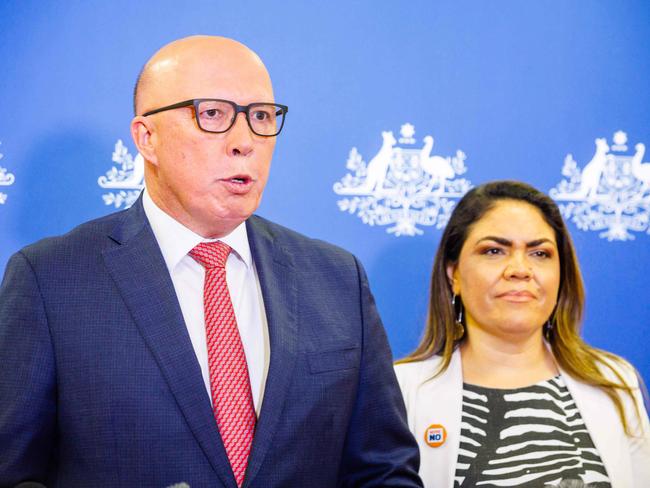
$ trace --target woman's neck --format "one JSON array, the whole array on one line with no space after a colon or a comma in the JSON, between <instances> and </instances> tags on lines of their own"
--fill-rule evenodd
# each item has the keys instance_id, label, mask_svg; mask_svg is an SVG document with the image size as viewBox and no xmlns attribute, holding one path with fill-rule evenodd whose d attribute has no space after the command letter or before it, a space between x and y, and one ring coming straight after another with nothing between
<instances>
[{"instance_id":1,"label":"woman's neck","mask_svg":"<svg viewBox=\"0 0 650 488\"><path fill-rule=\"evenodd\" d=\"M559 373L551 353L545 345L540 332L530 336L513 341L512 338L499 338L474 330L460 347L464 382L484 387L505 389L525 387L553 377Z\"/></svg>"}]
</instances>

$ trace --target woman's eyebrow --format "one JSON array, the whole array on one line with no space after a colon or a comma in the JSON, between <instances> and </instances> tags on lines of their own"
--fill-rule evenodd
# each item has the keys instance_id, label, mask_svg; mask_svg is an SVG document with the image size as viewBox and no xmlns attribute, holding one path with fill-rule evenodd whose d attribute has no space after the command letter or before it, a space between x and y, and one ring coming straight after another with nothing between
<instances>
[{"instance_id":1,"label":"woman's eyebrow","mask_svg":"<svg viewBox=\"0 0 650 488\"><path fill-rule=\"evenodd\" d=\"M508 239L502 237L494 236L485 236L477 241L476 244L478 244L484 241L493 241L504 246L512 246L512 241ZM554 244L553 240L546 238L539 238L526 243L526 247L536 247L540 245L545 243L549 243Z\"/></svg>"}]
</instances>

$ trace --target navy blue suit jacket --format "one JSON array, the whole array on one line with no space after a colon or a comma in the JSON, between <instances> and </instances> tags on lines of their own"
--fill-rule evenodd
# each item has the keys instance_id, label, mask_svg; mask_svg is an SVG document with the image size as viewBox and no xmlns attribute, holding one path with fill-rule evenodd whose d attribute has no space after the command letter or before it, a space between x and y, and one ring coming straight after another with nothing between
<instances>
[{"instance_id":1,"label":"navy blue suit jacket","mask_svg":"<svg viewBox=\"0 0 650 488\"><path fill-rule=\"evenodd\" d=\"M38 480L57 487L167 487L181 482L196 487L236 487L169 273L139 200L132 208L82 225L64 236L46 239L17 252L9 261L0 292L0 486L10 486L22 480ZM326 243L309 239L256 216L246 222L250 244L260 280L268 321L271 357L267 380L244 487L419 487L417 446L407 428L403 404L391 364L391 353L362 267L352 255Z\"/></svg>"}]
</instances>

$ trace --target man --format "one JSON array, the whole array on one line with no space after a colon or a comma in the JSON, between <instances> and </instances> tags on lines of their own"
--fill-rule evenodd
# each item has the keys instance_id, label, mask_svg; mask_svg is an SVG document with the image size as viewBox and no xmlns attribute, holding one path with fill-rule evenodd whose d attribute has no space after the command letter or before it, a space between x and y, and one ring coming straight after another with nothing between
<instances>
[{"instance_id":1,"label":"man","mask_svg":"<svg viewBox=\"0 0 650 488\"><path fill-rule=\"evenodd\" d=\"M175 41L158 51L143 69L136 88L132 136L145 161L146 192L132 208L80 226L64 236L44 240L18 252L9 261L0 294L0 486L30 479L60 487L353 487L419 487L417 448L404 421L404 409L391 365L388 345L362 268L353 256L328 244L306 238L254 215L267 180L272 154L287 108L274 102L270 78L260 59L244 45L225 38L198 36Z\"/></svg>"}]
</instances>

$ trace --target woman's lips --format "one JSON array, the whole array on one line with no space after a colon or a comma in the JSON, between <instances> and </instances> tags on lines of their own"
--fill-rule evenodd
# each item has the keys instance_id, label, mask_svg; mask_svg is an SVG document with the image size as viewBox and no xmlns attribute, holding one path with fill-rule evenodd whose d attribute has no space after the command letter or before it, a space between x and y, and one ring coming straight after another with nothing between
<instances>
[{"instance_id":1,"label":"woman's lips","mask_svg":"<svg viewBox=\"0 0 650 488\"><path fill-rule=\"evenodd\" d=\"M514 291L509 291L498 295L498 298L501 298L507 301L519 303L523 302L527 302L535 299L536 298L534 294L526 290L512 290Z\"/></svg>"}]
</instances>

